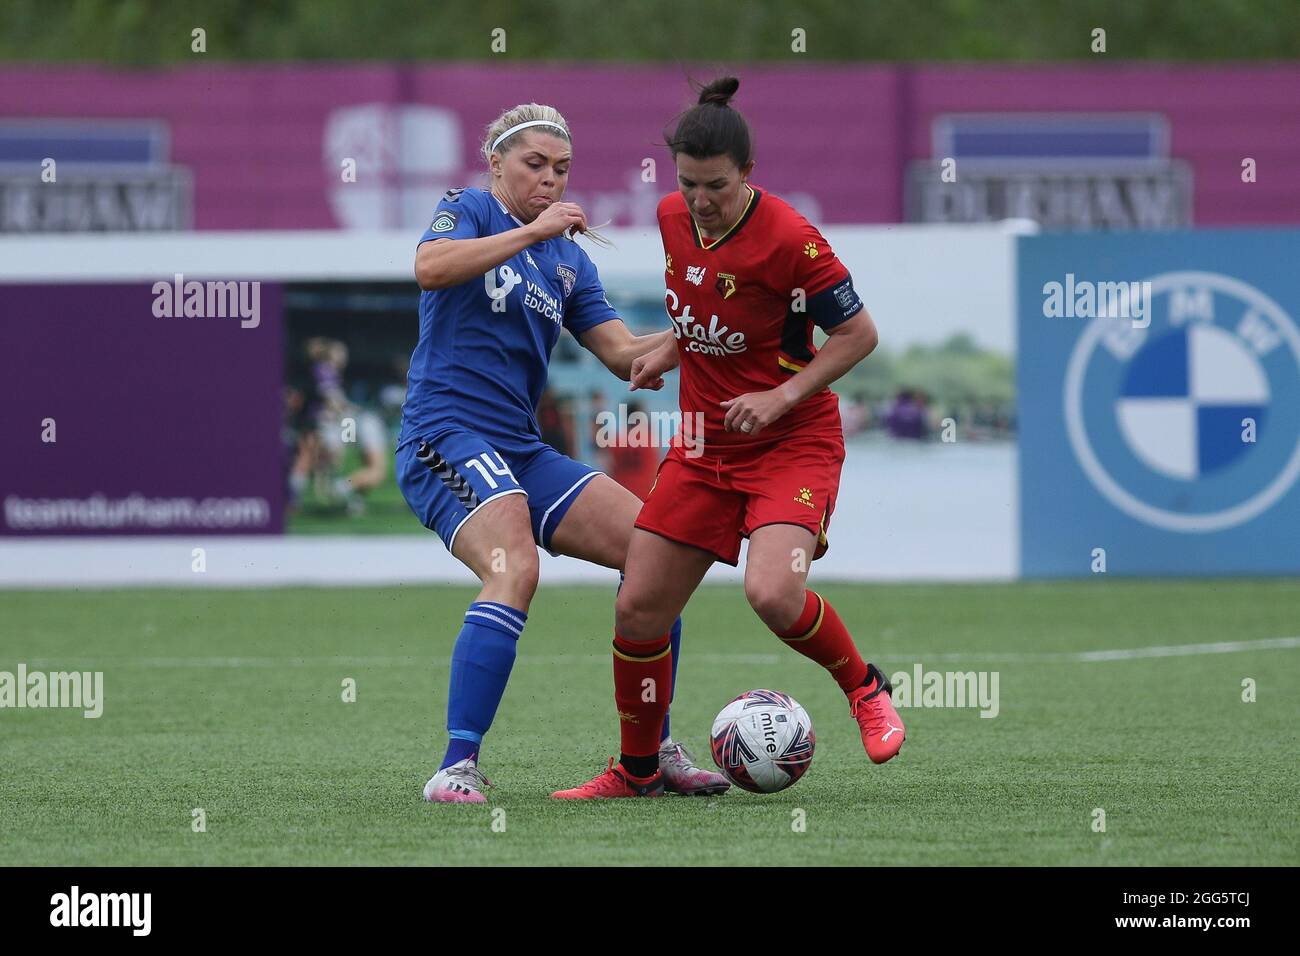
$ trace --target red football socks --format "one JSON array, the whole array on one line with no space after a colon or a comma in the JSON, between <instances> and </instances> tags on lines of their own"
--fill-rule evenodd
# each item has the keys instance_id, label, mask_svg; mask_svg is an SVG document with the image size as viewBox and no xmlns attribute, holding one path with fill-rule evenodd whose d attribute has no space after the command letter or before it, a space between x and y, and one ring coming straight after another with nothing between
<instances>
[{"instance_id":1,"label":"red football socks","mask_svg":"<svg viewBox=\"0 0 1300 956\"><path fill-rule=\"evenodd\" d=\"M775 632L788 646L827 669L846 694L863 685L868 670L845 626L831 605L813 591L805 590L805 607L792 628L785 633Z\"/></svg>"},{"instance_id":2,"label":"red football socks","mask_svg":"<svg viewBox=\"0 0 1300 956\"><path fill-rule=\"evenodd\" d=\"M616 634L614 639L613 662L615 697L620 723L622 753L633 757L652 756L657 758L663 721L671 699L672 677L671 645L667 634L659 641L648 643L628 642Z\"/></svg>"}]
</instances>

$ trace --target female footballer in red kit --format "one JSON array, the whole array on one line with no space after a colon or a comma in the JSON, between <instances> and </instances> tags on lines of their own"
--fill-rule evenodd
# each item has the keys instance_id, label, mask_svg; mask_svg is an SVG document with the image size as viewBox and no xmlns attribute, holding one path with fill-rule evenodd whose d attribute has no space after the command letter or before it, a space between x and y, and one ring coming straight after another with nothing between
<instances>
[{"instance_id":1,"label":"female footballer in red kit","mask_svg":"<svg viewBox=\"0 0 1300 956\"><path fill-rule=\"evenodd\" d=\"M679 190L660 202L658 216L665 253L666 304L676 338L634 361L631 387L659 388L665 373L681 365L680 400L684 423L703 413L703 447L672 446L636 522L616 606L613 664L621 740L621 758L585 785L552 794L564 800L662 795L657 733L669 698L655 690L671 685L669 628L715 560L737 565L742 537L750 539L743 583L747 598L762 621L789 647L824 667L845 692L869 759L880 764L896 756L906 735L883 672L863 659L832 605L805 586L810 562L824 553L845 451L837 399L828 387L874 350L879 335L846 270L816 228L783 200L747 182L754 166L748 124L729 104L740 83L730 76L711 82L665 136L675 161ZM829 335L819 351L813 344L814 324Z\"/></svg>"}]
</instances>

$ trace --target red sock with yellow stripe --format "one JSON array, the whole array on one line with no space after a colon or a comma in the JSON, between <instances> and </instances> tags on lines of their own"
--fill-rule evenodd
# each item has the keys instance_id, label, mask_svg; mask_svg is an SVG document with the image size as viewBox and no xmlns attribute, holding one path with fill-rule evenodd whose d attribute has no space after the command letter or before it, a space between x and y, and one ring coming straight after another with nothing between
<instances>
[{"instance_id":1,"label":"red sock with yellow stripe","mask_svg":"<svg viewBox=\"0 0 1300 956\"><path fill-rule=\"evenodd\" d=\"M641 643L629 642L616 634L614 639L613 662L616 703L620 721L622 755L637 758L653 758L656 767L663 721L671 700L672 664L670 636L666 633L660 641ZM639 771L628 767L634 774Z\"/></svg>"},{"instance_id":2,"label":"red sock with yellow stripe","mask_svg":"<svg viewBox=\"0 0 1300 956\"><path fill-rule=\"evenodd\" d=\"M774 631L788 646L827 669L845 693L855 690L866 680L868 669L843 623L831 605L815 592L806 589L804 610L791 629L784 633Z\"/></svg>"}]
</instances>

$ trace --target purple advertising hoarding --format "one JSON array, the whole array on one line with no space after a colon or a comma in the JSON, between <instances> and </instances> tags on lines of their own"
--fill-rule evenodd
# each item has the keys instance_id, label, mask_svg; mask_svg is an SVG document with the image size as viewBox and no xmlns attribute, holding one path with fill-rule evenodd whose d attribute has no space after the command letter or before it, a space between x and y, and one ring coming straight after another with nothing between
<instances>
[{"instance_id":1,"label":"purple advertising hoarding","mask_svg":"<svg viewBox=\"0 0 1300 956\"><path fill-rule=\"evenodd\" d=\"M282 532L284 519L284 454L281 449L282 289L272 283L199 283L187 275L181 283L97 285L0 285L0 433L7 437L0 461L0 535L167 534L253 534Z\"/></svg>"},{"instance_id":2,"label":"purple advertising hoarding","mask_svg":"<svg viewBox=\"0 0 1300 956\"><path fill-rule=\"evenodd\" d=\"M480 135L500 110L533 100L557 105L571 124L576 148L569 197L582 203L593 221L652 227L656 199L673 187L662 137L664 126L692 100L686 78L709 79L717 70L650 65L580 66L541 64L211 66L163 70L117 70L88 66L0 68L0 231L99 229L237 229L423 228L438 195L448 187L481 183ZM1113 172L1106 162L1067 174L1048 166L989 181L986 169L971 189L919 199L930 218L975 218L1058 204L1076 228L1162 228L1181 225L1279 224L1300 221L1300 180L1282 173L1300 164L1300 124L1277 122L1300 102L1300 65L765 65L738 66L742 86L735 103L750 119L756 142L756 182L787 198L816 222L897 222L909 217L920 164L942 162L949 131L969 118L1000 123L1064 123L1104 113L1113 127L1137 117L1154 131L1145 166ZM39 185L40 159L28 151L32 124L60 121L48 148L76 161L86 182L59 204ZM1253 182L1242 178L1246 159L1254 160ZM646 181L646 159L655 159L654 181ZM355 164L355 182L345 178L349 160Z\"/></svg>"}]
</instances>

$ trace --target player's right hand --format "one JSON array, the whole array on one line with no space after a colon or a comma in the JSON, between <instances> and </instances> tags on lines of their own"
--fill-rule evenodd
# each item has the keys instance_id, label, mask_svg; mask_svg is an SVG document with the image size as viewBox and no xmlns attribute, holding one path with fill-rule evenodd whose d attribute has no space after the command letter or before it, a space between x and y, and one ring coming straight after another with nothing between
<instances>
[{"instance_id":1,"label":"player's right hand","mask_svg":"<svg viewBox=\"0 0 1300 956\"><path fill-rule=\"evenodd\" d=\"M587 224L585 214L577 203L555 202L549 206L529 225L537 236L539 241L553 238L563 234L571 228L578 232L586 232Z\"/></svg>"},{"instance_id":2,"label":"player's right hand","mask_svg":"<svg viewBox=\"0 0 1300 956\"><path fill-rule=\"evenodd\" d=\"M663 353L663 349L656 349L651 352L637 357L633 360L630 371L629 390L645 389L658 390L664 386L663 375L676 366L676 362ZM673 347L674 359L676 346L674 342Z\"/></svg>"}]
</instances>

